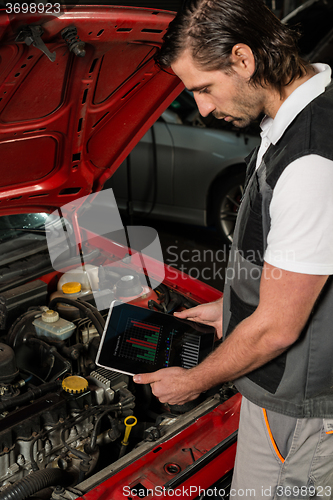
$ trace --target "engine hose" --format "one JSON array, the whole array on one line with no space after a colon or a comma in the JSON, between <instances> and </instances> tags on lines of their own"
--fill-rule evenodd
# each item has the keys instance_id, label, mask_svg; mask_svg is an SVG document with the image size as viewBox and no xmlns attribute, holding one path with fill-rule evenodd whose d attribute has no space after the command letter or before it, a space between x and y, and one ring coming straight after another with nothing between
<instances>
[{"instance_id":1,"label":"engine hose","mask_svg":"<svg viewBox=\"0 0 333 500\"><path fill-rule=\"evenodd\" d=\"M164 302L163 304L159 304L155 301L153 300L149 300L148 303L148 308L152 310L157 309L157 310L162 312L166 312L166 308Z\"/></svg>"},{"instance_id":2,"label":"engine hose","mask_svg":"<svg viewBox=\"0 0 333 500\"><path fill-rule=\"evenodd\" d=\"M93 458L89 455L76 449L69 446L65 439L64 435L67 429L66 426L61 432L60 436L61 442L67 449L68 451L77 457L81 460L79 468L80 470L79 478L79 482L83 481L86 473L90 470L90 463L92 459Z\"/></svg>"},{"instance_id":3,"label":"engine hose","mask_svg":"<svg viewBox=\"0 0 333 500\"><path fill-rule=\"evenodd\" d=\"M19 335L23 333L25 329L28 322L33 319L38 315L42 315L42 310L39 308L35 310L30 310L24 313L14 321L9 330L7 336L6 341L11 347L15 348L19 340Z\"/></svg>"},{"instance_id":4,"label":"engine hose","mask_svg":"<svg viewBox=\"0 0 333 500\"><path fill-rule=\"evenodd\" d=\"M85 313L92 322L96 328L96 329L101 337L103 333L103 329L99 321L91 310L91 309L86 306L81 302L74 300L66 298L61 297L57 297L50 301L49 308L50 309L56 308L57 303L63 303L76 307Z\"/></svg>"},{"instance_id":5,"label":"engine hose","mask_svg":"<svg viewBox=\"0 0 333 500\"><path fill-rule=\"evenodd\" d=\"M48 487L57 485L66 486L73 481L73 477L65 471L54 468L48 468L37 471L32 474L26 476L9 486L0 493L0 500L23 500L43 489Z\"/></svg>"},{"instance_id":6,"label":"engine hose","mask_svg":"<svg viewBox=\"0 0 333 500\"><path fill-rule=\"evenodd\" d=\"M56 380L62 375L67 372L71 372L72 368L71 363L58 353L56 347L50 345L38 338L36 338L32 336L28 337L26 341L28 345L32 346L36 344L43 347L46 351L62 362L64 366L59 372L54 375L50 381L50 382L54 382ZM50 373L49 373L46 378L48 378L48 377Z\"/></svg>"},{"instance_id":7,"label":"engine hose","mask_svg":"<svg viewBox=\"0 0 333 500\"><path fill-rule=\"evenodd\" d=\"M64 434L68 430L67 427L64 427L61 432L60 437L62 445L67 448L68 452L69 451L84 462L84 463L89 464L91 458L89 455L74 448L73 448L66 442Z\"/></svg>"},{"instance_id":8,"label":"engine hose","mask_svg":"<svg viewBox=\"0 0 333 500\"><path fill-rule=\"evenodd\" d=\"M170 301L170 296L169 291L167 287L161 283L157 288L156 291L160 291L163 295L164 293L164 299L163 303L165 307L165 309L168 305Z\"/></svg>"},{"instance_id":9,"label":"engine hose","mask_svg":"<svg viewBox=\"0 0 333 500\"><path fill-rule=\"evenodd\" d=\"M166 312L169 313L174 312L177 308L178 307L182 305L184 300L182 296L171 292L170 295L171 300L170 301L168 304Z\"/></svg>"},{"instance_id":10,"label":"engine hose","mask_svg":"<svg viewBox=\"0 0 333 500\"><path fill-rule=\"evenodd\" d=\"M117 405L112 405L100 415L99 416L96 421L95 426L92 432L91 436L90 443L86 445L85 450L87 450L87 453L92 453L95 449L97 441L97 435L99 431L100 423L103 417L108 414L112 411L116 411L120 407Z\"/></svg>"},{"instance_id":11,"label":"engine hose","mask_svg":"<svg viewBox=\"0 0 333 500\"><path fill-rule=\"evenodd\" d=\"M4 401L0 403L0 413L7 411L18 406L18 407L29 403L30 401L55 391L58 390L61 385L60 381L53 382L47 383L29 390L23 394Z\"/></svg>"},{"instance_id":12,"label":"engine hose","mask_svg":"<svg viewBox=\"0 0 333 500\"><path fill-rule=\"evenodd\" d=\"M84 301L85 300L80 300L80 304L81 303L90 309L95 315L101 326L104 330L105 323L105 320L102 315L97 308L88 302Z\"/></svg>"}]
</instances>

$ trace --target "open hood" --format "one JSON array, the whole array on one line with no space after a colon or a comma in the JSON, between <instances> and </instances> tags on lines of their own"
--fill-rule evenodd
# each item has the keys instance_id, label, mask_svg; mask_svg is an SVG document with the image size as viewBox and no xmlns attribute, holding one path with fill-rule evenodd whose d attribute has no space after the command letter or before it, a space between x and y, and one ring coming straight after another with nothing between
<instances>
[{"instance_id":1,"label":"open hood","mask_svg":"<svg viewBox=\"0 0 333 500\"><path fill-rule=\"evenodd\" d=\"M171 12L126 7L80 6L63 8L58 4L37 4L42 13L23 12L24 3L17 13L0 10L0 158L1 166L0 189L0 212L6 214L28 211L49 211L102 188L105 181L109 178L156 119L182 89L182 85L176 76L160 70L155 64L153 57L173 16Z\"/></svg>"}]
</instances>

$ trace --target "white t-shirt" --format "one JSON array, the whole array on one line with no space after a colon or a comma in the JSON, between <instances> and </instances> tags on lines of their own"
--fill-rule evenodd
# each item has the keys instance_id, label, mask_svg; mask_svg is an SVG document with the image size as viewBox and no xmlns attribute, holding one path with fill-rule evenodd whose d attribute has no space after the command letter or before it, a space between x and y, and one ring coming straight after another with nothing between
<instances>
[{"instance_id":1,"label":"white t-shirt","mask_svg":"<svg viewBox=\"0 0 333 500\"><path fill-rule=\"evenodd\" d=\"M307 155L291 163L283 172L276 184L270 206L271 228L268 234L266 251L264 257L265 262L282 269L307 274L316 274L320 275L333 274L333 161L327 159L317 155ZM331 69L326 65L316 63L315 67L318 73L295 90L280 107L274 119L265 117L262 123L262 140L258 155L257 166L259 166L262 157L271 143L276 144L292 121L311 101L324 92L331 79Z\"/></svg>"}]
</instances>

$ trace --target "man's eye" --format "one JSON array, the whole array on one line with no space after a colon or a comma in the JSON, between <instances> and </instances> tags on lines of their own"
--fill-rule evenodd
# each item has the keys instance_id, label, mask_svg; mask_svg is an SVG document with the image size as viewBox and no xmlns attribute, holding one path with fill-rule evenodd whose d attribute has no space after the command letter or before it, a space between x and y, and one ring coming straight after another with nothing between
<instances>
[{"instance_id":1,"label":"man's eye","mask_svg":"<svg viewBox=\"0 0 333 500\"><path fill-rule=\"evenodd\" d=\"M208 89L206 88L202 88L204 89L199 90L199 94L208 93Z\"/></svg>"}]
</instances>

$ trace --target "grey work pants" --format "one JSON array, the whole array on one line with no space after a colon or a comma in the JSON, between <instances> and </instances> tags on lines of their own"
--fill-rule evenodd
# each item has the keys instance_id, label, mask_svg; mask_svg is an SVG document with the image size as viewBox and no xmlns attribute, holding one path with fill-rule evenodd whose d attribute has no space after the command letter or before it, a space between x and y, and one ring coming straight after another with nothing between
<instances>
[{"instance_id":1,"label":"grey work pants","mask_svg":"<svg viewBox=\"0 0 333 500\"><path fill-rule=\"evenodd\" d=\"M250 402L243 397L234 474L230 494L230 500L247 500L251 499L280 500L310 499L323 500L333 499L333 419L312 418L308 419L298 419L267 411Z\"/></svg>"}]
</instances>

